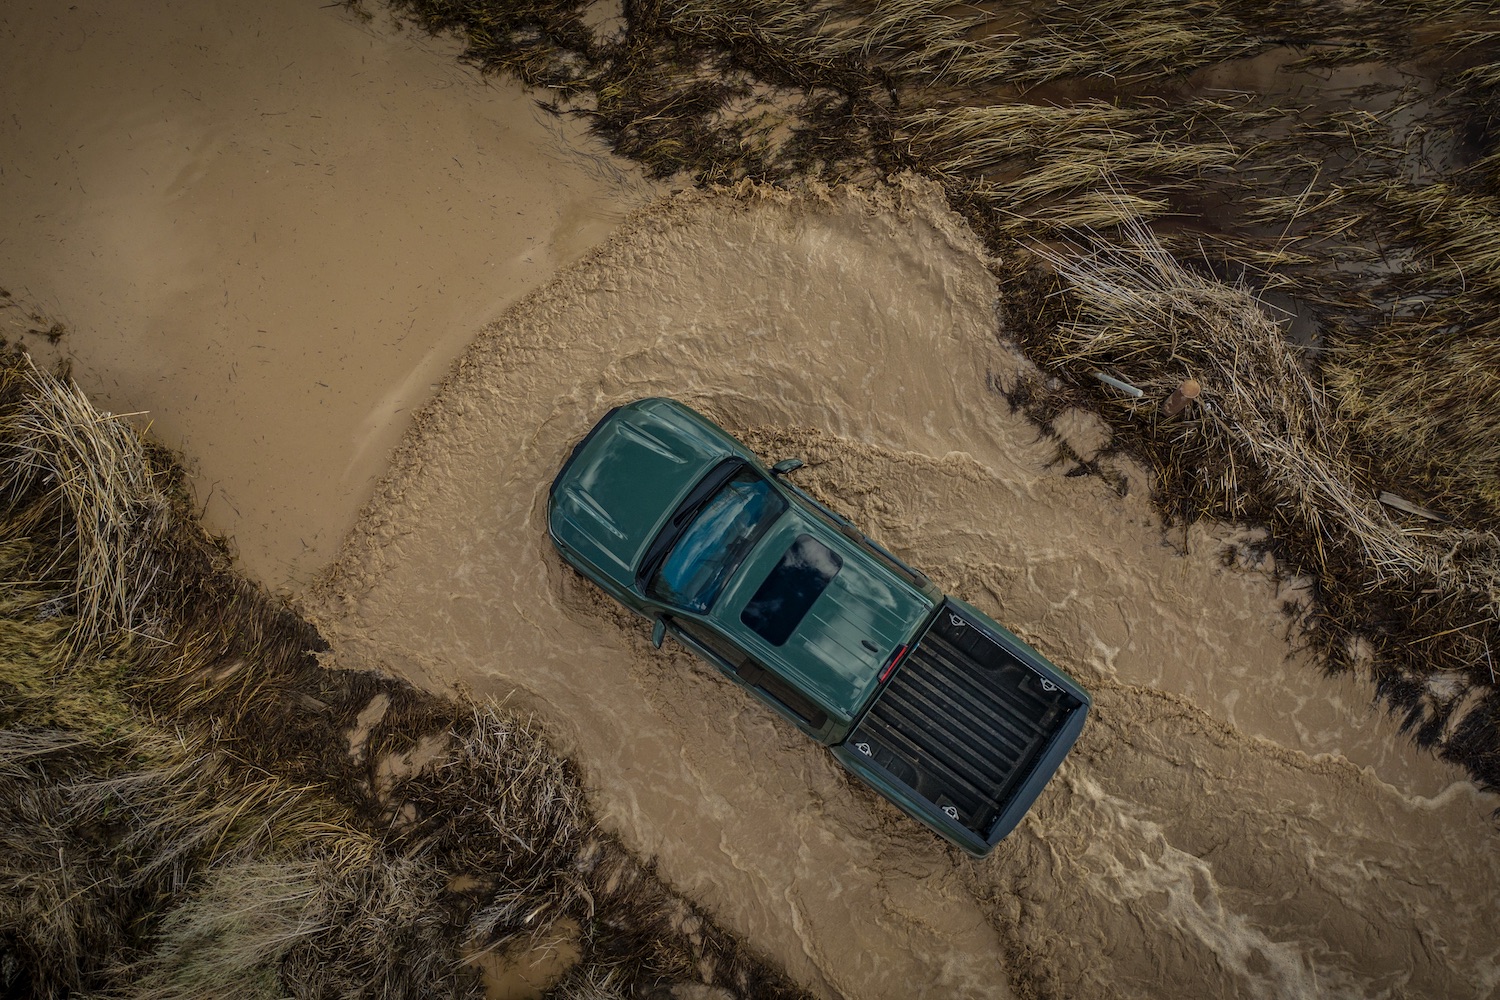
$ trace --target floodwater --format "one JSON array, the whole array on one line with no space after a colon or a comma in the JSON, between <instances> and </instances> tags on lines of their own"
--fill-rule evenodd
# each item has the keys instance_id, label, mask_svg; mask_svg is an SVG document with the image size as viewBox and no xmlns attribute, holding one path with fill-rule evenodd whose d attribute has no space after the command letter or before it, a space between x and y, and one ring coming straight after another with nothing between
<instances>
[{"instance_id":1,"label":"floodwater","mask_svg":"<svg viewBox=\"0 0 1500 1000\"><path fill-rule=\"evenodd\" d=\"M659 206L485 330L422 417L315 604L342 666L382 665L426 684L504 697L547 718L585 768L606 822L637 849L660 858L665 875L824 996L1004 996L1018 979L1076 996L1487 996L1498 979L1492 809L1456 772L1402 748L1355 682L1330 682L1288 653L1281 603L1297 597L1260 574L1224 568L1225 532L1163 533L1139 489L1122 498L1098 478L1066 476L1053 443L1011 412L996 391L1022 364L995 337L995 286L978 247L932 191L918 184L875 193L685 195ZM804 457L804 480L949 589L989 610L1086 683L1098 708L1075 753L1032 814L990 860L971 862L846 778L831 758L680 650L652 651L645 629L560 563L544 533L545 488L571 446L611 404L666 393L706 410L769 459ZM1104 433L1082 416L1066 422L1075 448L1098 447Z\"/></svg>"},{"instance_id":2,"label":"floodwater","mask_svg":"<svg viewBox=\"0 0 1500 1000\"><path fill-rule=\"evenodd\" d=\"M1459 772L1405 746L1357 679L1326 679L1290 650L1281 608L1299 592L1222 555L1242 534L1231 528L1164 532L1146 502L1143 473L1121 465L1129 494L1056 463L1057 444L1012 413L997 391L1025 365L996 337L996 285L973 238L927 186L774 194L755 189L667 197L621 223L652 191L566 146L516 91L484 86L451 64L452 48L280 0L242 12L213 5L7 8L0 18L8 115L0 148L0 285L66 321L81 380L103 407L152 411L154 427L195 462L212 524L232 531L250 571L299 600L330 639L338 665L387 669L437 690L461 690L535 711L579 762L606 827L659 864L662 875L815 993L829 997L1002 997L1033 991L1071 997L1490 997L1500 984L1494 808ZM1019 829L986 861L969 860L847 778L832 758L679 649L652 650L645 628L560 563L544 535L545 488L572 445L611 404L660 393L702 408L770 459L805 458L799 478L950 590L994 614L1092 690L1097 707L1075 752ZM294 111L335 170L294 184L299 160L267 117ZM1085 458L1108 438L1089 416L1072 413L1058 425ZM262 147L277 159L269 181L240 162Z\"/></svg>"}]
</instances>

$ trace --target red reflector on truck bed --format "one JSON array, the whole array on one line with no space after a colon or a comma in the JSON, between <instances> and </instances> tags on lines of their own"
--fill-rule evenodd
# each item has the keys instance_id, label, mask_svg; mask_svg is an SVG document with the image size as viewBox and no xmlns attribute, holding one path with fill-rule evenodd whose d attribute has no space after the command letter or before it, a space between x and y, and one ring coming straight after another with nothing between
<instances>
[{"instance_id":1,"label":"red reflector on truck bed","mask_svg":"<svg viewBox=\"0 0 1500 1000\"><path fill-rule=\"evenodd\" d=\"M908 647L902 644L897 650L890 661L880 674L879 682L884 683L904 656Z\"/></svg>"}]
</instances>

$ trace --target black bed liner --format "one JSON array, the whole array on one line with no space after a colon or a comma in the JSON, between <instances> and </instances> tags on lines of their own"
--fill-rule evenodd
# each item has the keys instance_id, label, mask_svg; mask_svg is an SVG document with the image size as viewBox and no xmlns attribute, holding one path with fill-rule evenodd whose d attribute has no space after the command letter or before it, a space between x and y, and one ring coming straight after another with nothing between
<instances>
[{"instance_id":1,"label":"black bed liner","mask_svg":"<svg viewBox=\"0 0 1500 1000\"><path fill-rule=\"evenodd\" d=\"M965 827L984 839L1016 787L1025 780L1067 716L1082 703L1031 667L952 603L946 603L846 741Z\"/></svg>"}]
</instances>

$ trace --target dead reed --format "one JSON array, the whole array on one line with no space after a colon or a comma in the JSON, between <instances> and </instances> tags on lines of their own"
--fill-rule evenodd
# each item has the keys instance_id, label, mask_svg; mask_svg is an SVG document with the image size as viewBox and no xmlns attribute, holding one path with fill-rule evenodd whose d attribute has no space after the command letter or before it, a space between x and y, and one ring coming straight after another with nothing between
<instances>
[{"instance_id":1,"label":"dead reed","mask_svg":"<svg viewBox=\"0 0 1500 1000\"><path fill-rule=\"evenodd\" d=\"M1170 111L1085 100L1062 108L1013 104L933 107L902 114L898 120L913 161L922 163L949 188L963 188L988 205L997 231L1015 239L1111 228L1173 213L1172 196L1201 183L1210 174L1232 175L1245 158L1245 151L1223 137L1266 119L1266 113L1221 102L1196 101Z\"/></svg>"},{"instance_id":2,"label":"dead reed","mask_svg":"<svg viewBox=\"0 0 1500 1000\"><path fill-rule=\"evenodd\" d=\"M0 502L43 519L17 528L25 536L43 532L53 535L51 564L30 569L45 580L75 566L73 589L68 598L76 628L72 641L81 648L96 645L108 632L146 627L140 602L150 591L152 563L145 555L160 544L167 522L169 498L143 456L140 438L124 420L95 411L80 392L43 376L24 354L21 359L0 369L0 439L6 442L7 453L0 458L7 470ZM35 402L25 406L7 405L22 397Z\"/></svg>"},{"instance_id":3,"label":"dead reed","mask_svg":"<svg viewBox=\"0 0 1500 1000\"><path fill-rule=\"evenodd\" d=\"M1500 232L1500 195L1470 192L1455 184L1438 183L1415 189L1372 187L1339 190L1336 195L1358 206L1349 222L1409 250L1407 267L1369 275L1363 290L1385 319L1369 325L1359 315L1338 317L1328 328L1333 349L1323 366L1324 381L1340 402L1340 410L1396 482L1417 484L1429 503L1453 517L1489 525L1500 524L1500 353L1500 256L1495 249L1495 235Z\"/></svg>"},{"instance_id":4,"label":"dead reed","mask_svg":"<svg viewBox=\"0 0 1500 1000\"><path fill-rule=\"evenodd\" d=\"M1500 638L1500 539L1493 531L1422 521L1380 503L1381 487L1348 439L1355 433L1274 320L1248 291L1185 270L1143 227L1127 228L1128 244L1104 241L1038 252L1068 284L1067 315L1043 347L1054 371L1068 372L1079 385L1101 369L1145 390L1144 402L1117 402L1116 411L1137 441L1167 441L1171 447L1148 450L1156 458L1162 503L1183 521L1212 516L1267 523L1296 570L1313 577L1318 605L1306 622L1308 637L1335 669L1368 658L1377 680L1424 744L1431 745L1492 785L1500 775L1494 728L1494 680L1489 671L1489 650ZM1190 376L1203 390L1192 416L1167 421L1158 403Z\"/></svg>"}]
</instances>

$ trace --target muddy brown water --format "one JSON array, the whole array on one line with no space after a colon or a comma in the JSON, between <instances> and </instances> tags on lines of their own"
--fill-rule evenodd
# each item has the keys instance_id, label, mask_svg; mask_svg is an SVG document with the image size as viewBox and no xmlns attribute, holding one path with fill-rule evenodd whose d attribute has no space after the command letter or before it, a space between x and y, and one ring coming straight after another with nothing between
<instances>
[{"instance_id":1,"label":"muddy brown water","mask_svg":"<svg viewBox=\"0 0 1500 1000\"><path fill-rule=\"evenodd\" d=\"M1328 681L1289 654L1280 604L1294 595L1262 575L1223 566L1231 532L1164 533L1138 489L1122 498L1099 479L1066 476L1053 443L1008 409L993 387L1023 364L995 339L995 286L977 246L931 191L916 184L867 196L846 191L791 197L750 192L684 196L650 211L594 256L528 298L482 334L422 419L313 606L344 665L380 665L437 688L457 685L543 714L584 766L606 823L642 852L661 858L663 873L823 996L1007 996L1018 978L1082 996L1485 996L1497 984L1492 805L1454 772L1397 744L1357 683ZM545 488L571 445L608 406L648 394L671 394L707 411L769 458L804 457L808 482L945 585L1008 623L1096 692L1098 709L1076 752L1019 830L988 861L968 861L845 777L833 760L680 650L652 651L644 628L559 562L544 533ZM1098 446L1103 431L1076 414L1068 431L1077 447Z\"/></svg>"},{"instance_id":2,"label":"muddy brown water","mask_svg":"<svg viewBox=\"0 0 1500 1000\"><path fill-rule=\"evenodd\" d=\"M973 238L920 184L874 193L688 195L656 205L590 255L653 190L569 145L517 90L485 85L451 63L452 48L291 0L252 5L9 4L0 16L6 115L0 123L0 284L68 323L80 379L102 407L140 411L195 463L211 526L233 533L248 571L304 601L346 665L384 667L438 690L460 689L537 712L582 766L605 824L735 931L820 996L1003 997L1036 985L1077 997L1486 997L1500 984L1493 798L1399 740L1358 679L1326 679L1290 651L1280 606L1298 592L1220 558L1235 528L1164 532L1145 501L1143 474L1125 466L1129 496L1055 463L1056 444L1009 411L994 389L1023 364L996 339L995 287ZM707 411L770 458L806 458L801 478L951 590L996 615L1091 688L1097 709L1076 751L1026 820L989 860L970 861L848 779L831 758L676 647L652 651L643 628L561 564L545 540L545 488L570 446L608 406L645 394L671 394ZM1086 454L1107 436L1086 414L1058 422L1074 449ZM437 395L391 459L413 408Z\"/></svg>"}]
</instances>

